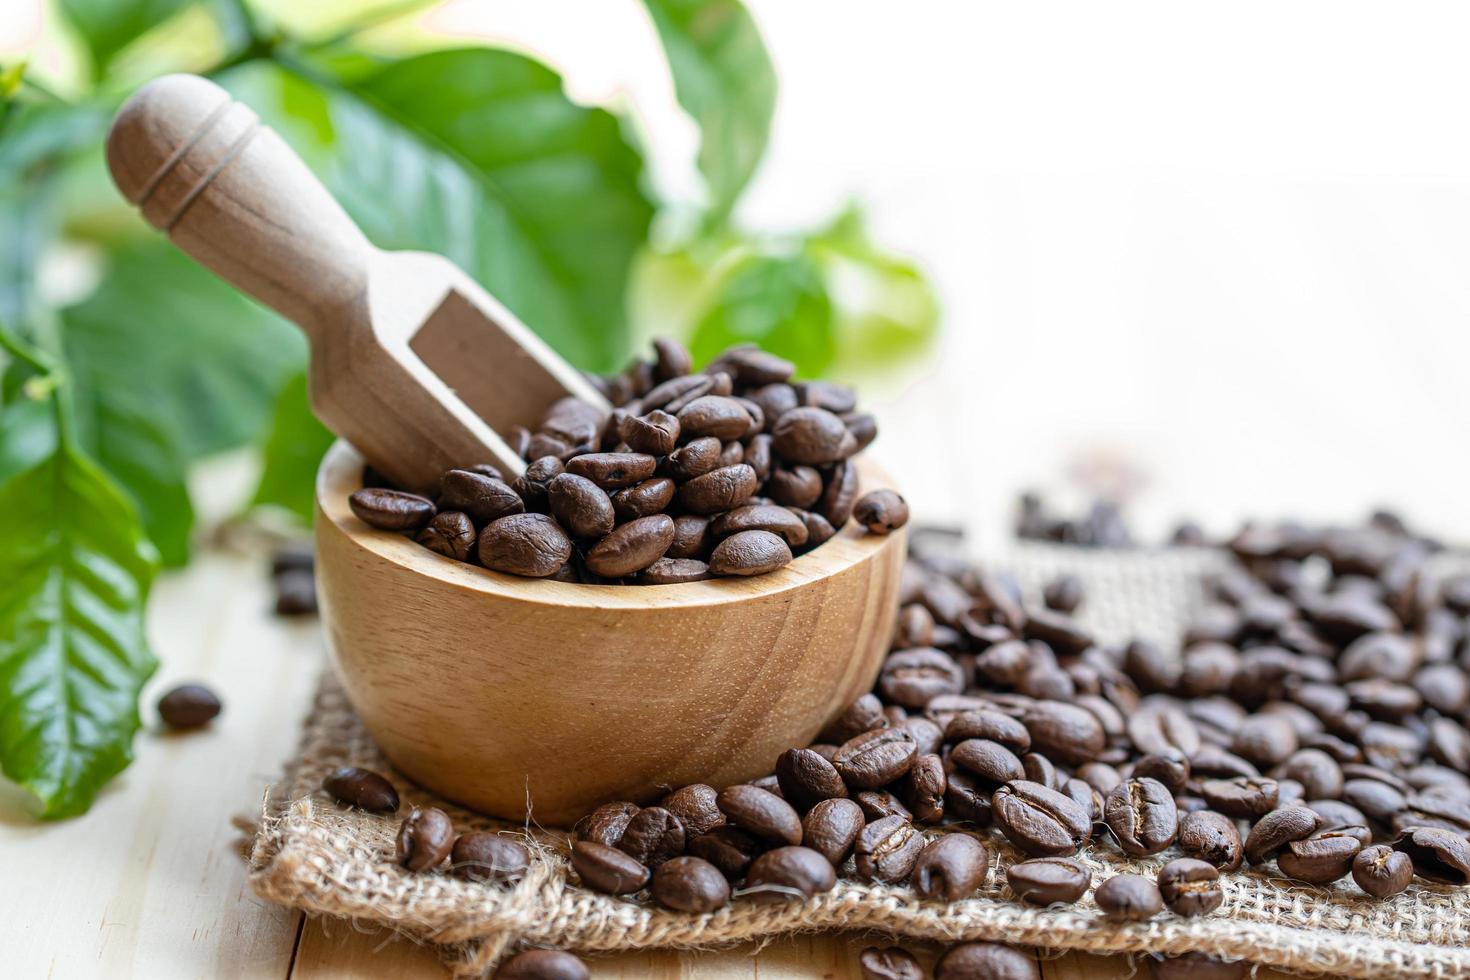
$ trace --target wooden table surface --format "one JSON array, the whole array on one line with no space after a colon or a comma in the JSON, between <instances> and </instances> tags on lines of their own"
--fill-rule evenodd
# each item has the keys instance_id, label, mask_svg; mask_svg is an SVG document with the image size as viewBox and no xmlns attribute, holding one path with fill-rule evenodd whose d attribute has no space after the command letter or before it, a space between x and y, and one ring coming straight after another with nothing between
<instances>
[{"instance_id":1,"label":"wooden table surface","mask_svg":"<svg viewBox=\"0 0 1470 980\"><path fill-rule=\"evenodd\" d=\"M257 899L246 886L240 834L231 817L255 815L264 791L291 752L323 657L317 620L285 621L270 615L272 593L263 558L214 552L204 554L184 573L165 577L156 587L150 623L162 667L145 694L145 730L136 743L137 760L84 817L57 824L35 823L15 789L0 790L0 924L1 976L20 978L305 978L432 978L446 975L433 950L334 920L310 920ZM857 977L857 955L883 936L802 936L770 944L712 953L636 953L590 960L596 978ZM184 736L160 733L152 706L161 690L185 680L204 680L222 696L226 710L209 730ZM1122 979L1139 973L1127 960L1070 955L1042 963L1047 980ZM1262 980L1283 975L1263 969Z\"/></svg>"}]
</instances>

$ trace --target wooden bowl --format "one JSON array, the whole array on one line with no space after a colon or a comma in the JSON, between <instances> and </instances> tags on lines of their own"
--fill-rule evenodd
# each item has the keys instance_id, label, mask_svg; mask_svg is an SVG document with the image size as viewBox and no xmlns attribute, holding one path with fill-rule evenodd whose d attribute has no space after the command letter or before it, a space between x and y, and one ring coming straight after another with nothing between
<instances>
[{"instance_id":1,"label":"wooden bowl","mask_svg":"<svg viewBox=\"0 0 1470 980\"><path fill-rule=\"evenodd\" d=\"M325 457L318 475L316 531L318 588L328 646L349 698L383 751L404 774L444 797L495 816L565 826L609 799L650 801L673 787L701 781L719 787L769 774L781 750L809 742L829 718L871 687L891 638L906 535L871 536L853 526L781 570L764 576L662 586L590 586L508 576L441 557L402 535L372 529L352 515L346 498L361 486L362 458L341 441ZM863 486L891 485L874 468L865 465Z\"/></svg>"}]
</instances>

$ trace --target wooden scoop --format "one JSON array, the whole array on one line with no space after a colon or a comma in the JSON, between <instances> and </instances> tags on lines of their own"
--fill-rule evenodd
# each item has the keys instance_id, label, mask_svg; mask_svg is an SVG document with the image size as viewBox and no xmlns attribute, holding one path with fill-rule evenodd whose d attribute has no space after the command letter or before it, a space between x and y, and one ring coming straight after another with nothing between
<instances>
[{"instance_id":1,"label":"wooden scoop","mask_svg":"<svg viewBox=\"0 0 1470 980\"><path fill-rule=\"evenodd\" d=\"M373 466L403 488L432 492L444 470L487 462L517 476L525 465L499 434L518 424L534 429L547 405L570 394L608 412L610 405L584 378L452 262L440 256L416 252L384 252L373 246L294 152L250 110L208 79L183 74L161 77L142 88L120 109L107 140L107 160L114 181L128 201L194 259L301 327L311 342L310 387L314 411L329 428L353 444Z\"/></svg>"}]
</instances>

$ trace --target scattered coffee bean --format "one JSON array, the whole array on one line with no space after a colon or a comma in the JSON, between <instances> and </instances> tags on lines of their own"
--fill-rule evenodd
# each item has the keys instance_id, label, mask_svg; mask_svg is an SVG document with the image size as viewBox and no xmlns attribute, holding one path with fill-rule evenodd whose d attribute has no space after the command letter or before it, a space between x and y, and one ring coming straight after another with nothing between
<instances>
[{"instance_id":1,"label":"scattered coffee bean","mask_svg":"<svg viewBox=\"0 0 1470 980\"><path fill-rule=\"evenodd\" d=\"M989 866L989 852L980 841L968 835L957 833L947 833L928 842L920 853L911 873L911 881L916 892L921 898L934 898L949 902L958 901L973 894L985 880Z\"/></svg>"},{"instance_id":2,"label":"scattered coffee bean","mask_svg":"<svg viewBox=\"0 0 1470 980\"><path fill-rule=\"evenodd\" d=\"M1366 827L1352 828L1333 828L1317 832L1309 837L1291 842L1277 856L1278 867L1289 877L1317 885L1324 885L1340 879L1349 873L1358 854L1366 843L1371 843L1371 836Z\"/></svg>"},{"instance_id":3,"label":"scattered coffee bean","mask_svg":"<svg viewBox=\"0 0 1470 980\"><path fill-rule=\"evenodd\" d=\"M1462 834L1436 827L1419 827L1404 829L1392 842L1393 848L1409 857L1413 865L1414 874L1428 881L1460 886L1470 883L1470 844Z\"/></svg>"},{"instance_id":4,"label":"scattered coffee bean","mask_svg":"<svg viewBox=\"0 0 1470 980\"><path fill-rule=\"evenodd\" d=\"M451 868L457 875L471 880L506 883L518 881L529 868L531 857L530 851L525 845L492 832L475 831L462 835L454 842L450 857Z\"/></svg>"},{"instance_id":5,"label":"scattered coffee bean","mask_svg":"<svg viewBox=\"0 0 1470 980\"><path fill-rule=\"evenodd\" d=\"M551 513L567 532L578 538L600 538L612 531L615 523L615 515L612 502L607 493L590 479L571 473L561 473L547 484L546 494Z\"/></svg>"},{"instance_id":6,"label":"scattered coffee bean","mask_svg":"<svg viewBox=\"0 0 1470 980\"><path fill-rule=\"evenodd\" d=\"M1275 780L1259 777L1241 776L1230 779L1209 779L1202 781L1200 787L1201 793L1212 809L1228 816L1240 819L1253 819L1264 815L1274 809L1278 801L1279 787Z\"/></svg>"},{"instance_id":7,"label":"scattered coffee bean","mask_svg":"<svg viewBox=\"0 0 1470 980\"><path fill-rule=\"evenodd\" d=\"M1303 839L1314 833L1318 826L1318 817L1315 812L1303 806L1287 806L1271 811L1254 824L1245 842L1245 857L1252 864L1259 864L1271 859L1280 850L1291 842Z\"/></svg>"},{"instance_id":8,"label":"scattered coffee bean","mask_svg":"<svg viewBox=\"0 0 1470 980\"><path fill-rule=\"evenodd\" d=\"M161 719L170 729L181 730L195 729L206 725L221 713L222 707L220 699L208 688L199 684L185 684L172 688L158 700L157 709Z\"/></svg>"},{"instance_id":9,"label":"scattered coffee bean","mask_svg":"<svg viewBox=\"0 0 1470 980\"><path fill-rule=\"evenodd\" d=\"M670 793L661 800L660 805L679 819L691 840L725 823L725 815L718 809L717 799L718 795L713 787L703 784L690 784Z\"/></svg>"},{"instance_id":10,"label":"scattered coffee bean","mask_svg":"<svg viewBox=\"0 0 1470 980\"><path fill-rule=\"evenodd\" d=\"M1171 845L1178 835L1178 817L1173 795L1165 785L1156 780L1147 777L1130 779L1117 785L1108 796L1104 805L1104 816L1109 828L1125 853L1137 856L1156 854Z\"/></svg>"},{"instance_id":11,"label":"scattered coffee bean","mask_svg":"<svg viewBox=\"0 0 1470 980\"><path fill-rule=\"evenodd\" d=\"M1031 904L1046 905L1075 902L1085 894L1091 883L1092 876L1088 866L1077 859L1058 857L1032 859L1014 864L1007 868L1007 881L1013 893L1020 899Z\"/></svg>"},{"instance_id":12,"label":"scattered coffee bean","mask_svg":"<svg viewBox=\"0 0 1470 980\"><path fill-rule=\"evenodd\" d=\"M664 513L636 519L619 526L589 549L584 556L588 570L607 578L620 578L631 575L646 568L664 555L674 538L674 521Z\"/></svg>"},{"instance_id":13,"label":"scattered coffee bean","mask_svg":"<svg viewBox=\"0 0 1470 980\"><path fill-rule=\"evenodd\" d=\"M818 893L830 890L836 884L836 873L832 864L821 854L809 848L797 846L784 846L762 854L752 862L747 873L745 886L737 893L757 901L780 901L793 898L805 901Z\"/></svg>"},{"instance_id":14,"label":"scattered coffee bean","mask_svg":"<svg viewBox=\"0 0 1470 980\"><path fill-rule=\"evenodd\" d=\"M1204 861L1223 871L1236 871L1241 866L1244 855L1242 839L1234 820L1212 810L1199 810L1183 814L1180 818L1178 842L1181 850L1189 857Z\"/></svg>"},{"instance_id":15,"label":"scattered coffee bean","mask_svg":"<svg viewBox=\"0 0 1470 980\"><path fill-rule=\"evenodd\" d=\"M421 808L415 807L403 821L396 839L396 861L411 871L421 871L438 867L452 851L455 841L453 824L447 814L435 807Z\"/></svg>"},{"instance_id":16,"label":"scattered coffee bean","mask_svg":"<svg viewBox=\"0 0 1470 980\"><path fill-rule=\"evenodd\" d=\"M1114 921L1146 921L1160 912L1164 905L1158 885L1152 880L1137 874L1119 874L1108 879L1099 886L1094 895L1097 905L1106 917Z\"/></svg>"},{"instance_id":17,"label":"scattered coffee bean","mask_svg":"<svg viewBox=\"0 0 1470 980\"><path fill-rule=\"evenodd\" d=\"M476 526L482 526L505 516L525 512L524 501L518 493L503 481L472 470L454 469L446 472L441 478L437 507L440 512L457 512L465 514Z\"/></svg>"},{"instance_id":18,"label":"scattered coffee bean","mask_svg":"<svg viewBox=\"0 0 1470 980\"><path fill-rule=\"evenodd\" d=\"M934 980L1041 980L1040 966L1034 954L1006 945L987 942L968 942L951 947L937 962L934 972Z\"/></svg>"},{"instance_id":19,"label":"scattered coffee bean","mask_svg":"<svg viewBox=\"0 0 1470 980\"><path fill-rule=\"evenodd\" d=\"M572 846L571 862L585 885L593 890L607 894L627 894L641 890L650 880L649 869L621 850L590 841L576 841Z\"/></svg>"},{"instance_id":20,"label":"scattered coffee bean","mask_svg":"<svg viewBox=\"0 0 1470 980\"><path fill-rule=\"evenodd\" d=\"M573 954L562 951L538 949L519 952L503 963L494 973L494 980L588 980L590 974L584 962Z\"/></svg>"},{"instance_id":21,"label":"scattered coffee bean","mask_svg":"<svg viewBox=\"0 0 1470 980\"><path fill-rule=\"evenodd\" d=\"M651 888L654 898L661 904L674 910L699 914L711 912L727 904L730 898L729 884L718 868L707 861L694 856L681 856L669 859L660 865L654 873Z\"/></svg>"},{"instance_id":22,"label":"scattered coffee bean","mask_svg":"<svg viewBox=\"0 0 1470 980\"><path fill-rule=\"evenodd\" d=\"M1374 845L1362 848L1353 860L1351 868L1354 881L1366 893L1375 898L1384 899L1399 894L1407 888L1414 874L1414 865L1409 855L1388 845Z\"/></svg>"},{"instance_id":23,"label":"scattered coffee bean","mask_svg":"<svg viewBox=\"0 0 1470 980\"><path fill-rule=\"evenodd\" d=\"M379 774L357 767L343 767L334 770L326 776L322 787L339 802L370 812L379 813L391 813L397 810L400 798L391 783Z\"/></svg>"},{"instance_id":24,"label":"scattered coffee bean","mask_svg":"<svg viewBox=\"0 0 1470 980\"><path fill-rule=\"evenodd\" d=\"M1043 600L1048 608L1067 614L1073 613L1081 605L1083 590L1081 580L1073 575L1063 575L1046 584L1043 594Z\"/></svg>"},{"instance_id":25,"label":"scattered coffee bean","mask_svg":"<svg viewBox=\"0 0 1470 980\"><path fill-rule=\"evenodd\" d=\"M1213 864L1190 858L1181 858L1170 862L1158 873L1158 886L1164 901L1175 914L1191 917L1211 913L1222 904L1224 895L1217 870Z\"/></svg>"},{"instance_id":26,"label":"scattered coffee bean","mask_svg":"<svg viewBox=\"0 0 1470 980\"><path fill-rule=\"evenodd\" d=\"M909 518L909 507L901 496L892 490L881 489L868 492L856 501L853 508L853 518L871 533L878 534L887 534L905 525Z\"/></svg>"},{"instance_id":27,"label":"scattered coffee bean","mask_svg":"<svg viewBox=\"0 0 1470 980\"><path fill-rule=\"evenodd\" d=\"M924 980L924 972L918 961L908 952L898 947L867 947L858 957L863 980Z\"/></svg>"}]
</instances>

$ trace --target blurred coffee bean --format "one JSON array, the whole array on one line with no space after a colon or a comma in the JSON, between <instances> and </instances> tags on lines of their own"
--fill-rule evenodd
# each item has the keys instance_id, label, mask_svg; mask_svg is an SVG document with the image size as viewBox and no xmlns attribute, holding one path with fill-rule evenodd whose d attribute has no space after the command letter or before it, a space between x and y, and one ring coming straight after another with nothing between
<instances>
[{"instance_id":1,"label":"blurred coffee bean","mask_svg":"<svg viewBox=\"0 0 1470 980\"><path fill-rule=\"evenodd\" d=\"M199 728L206 725L221 713L222 703L213 691L201 684L184 684L172 688L159 699L157 708L160 718L167 727L176 730L186 730Z\"/></svg>"}]
</instances>

